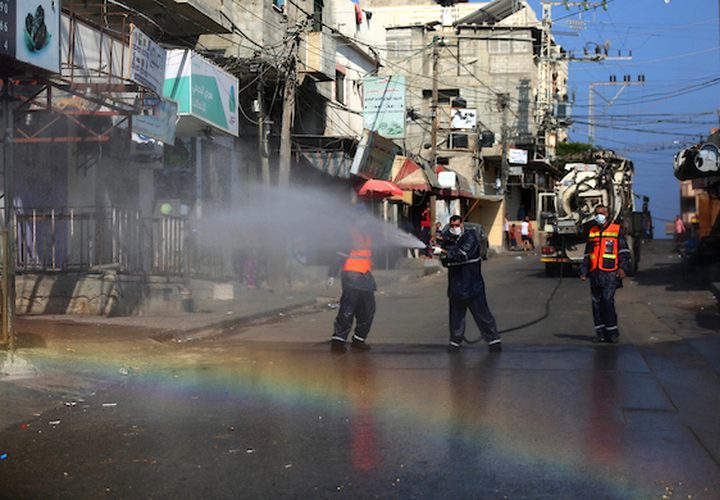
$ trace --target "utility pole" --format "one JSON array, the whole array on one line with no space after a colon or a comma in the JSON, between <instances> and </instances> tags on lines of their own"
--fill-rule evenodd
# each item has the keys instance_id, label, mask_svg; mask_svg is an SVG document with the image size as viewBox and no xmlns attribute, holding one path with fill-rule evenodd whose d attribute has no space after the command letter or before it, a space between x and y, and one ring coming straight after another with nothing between
<instances>
[{"instance_id":1,"label":"utility pole","mask_svg":"<svg viewBox=\"0 0 720 500\"><path fill-rule=\"evenodd\" d=\"M504 195L507 190L507 180L509 175L508 160L507 162L508 142L507 111L509 100L509 94L503 93L497 96L498 107L500 108L502 113L501 132L502 136L501 141L502 148L501 159L501 179L500 192Z\"/></svg>"},{"instance_id":2,"label":"utility pole","mask_svg":"<svg viewBox=\"0 0 720 500\"><path fill-rule=\"evenodd\" d=\"M281 140L279 158L279 166L278 187L283 188L289 187L291 151L291 133L294 117L297 76L297 52L299 35L297 23L297 9L293 0L289 0L285 4L287 11L287 18L286 45L288 49L288 57L286 64L285 81L283 95L283 111L281 129Z\"/></svg>"},{"instance_id":3,"label":"utility pole","mask_svg":"<svg viewBox=\"0 0 720 500\"><path fill-rule=\"evenodd\" d=\"M263 186L267 189L270 184L269 155L268 148L268 135L267 130L269 127L269 123L266 119L264 105L264 81L262 70L258 77L257 91L258 113L258 151L261 163L261 177Z\"/></svg>"},{"instance_id":4,"label":"utility pole","mask_svg":"<svg viewBox=\"0 0 720 500\"><path fill-rule=\"evenodd\" d=\"M437 148L438 122L438 102L439 98L438 93L438 73L439 47L442 42L440 38L436 35L433 39L432 66L432 86L431 109L431 117L432 121L431 130L431 164L434 172L437 167Z\"/></svg>"},{"instance_id":5,"label":"utility pole","mask_svg":"<svg viewBox=\"0 0 720 500\"><path fill-rule=\"evenodd\" d=\"M14 257L14 222L12 185L13 181L13 150L12 146L13 132L13 124L10 89L10 79L6 76L3 80L3 91L2 100L4 137L3 138L3 175L4 227L2 232L3 254L2 295L2 343L8 346L8 350L13 354L15 347L15 334L14 330L15 308L15 280Z\"/></svg>"},{"instance_id":6,"label":"utility pole","mask_svg":"<svg viewBox=\"0 0 720 500\"><path fill-rule=\"evenodd\" d=\"M592 2L585 0L572 1L566 0L541 0L542 6L542 26L540 56L538 71L538 78L539 82L535 117L538 133L542 131L543 140L542 145L547 152L551 142L549 132L552 127L551 118L554 118L551 77L552 73L552 65L561 61L574 61L597 62L608 60L629 60L633 57L608 57L606 46L604 52L596 45L596 55L578 58L561 53L554 44L551 31L553 23L552 18L552 6L561 6L567 9L578 7L584 10L600 8L607 10L607 0L603 0Z\"/></svg>"},{"instance_id":7,"label":"utility pole","mask_svg":"<svg viewBox=\"0 0 720 500\"><path fill-rule=\"evenodd\" d=\"M638 75L638 81L631 81L631 77L629 75L625 75L622 82L618 82L613 74L608 82L593 82L589 84L588 115L588 144L594 144L595 132L594 107L594 95L595 93L604 100L608 106L611 106L617 98L618 98L628 85L644 85L645 81L644 75ZM619 86L621 87L612 99L608 100L594 89L597 86Z\"/></svg>"}]
</instances>

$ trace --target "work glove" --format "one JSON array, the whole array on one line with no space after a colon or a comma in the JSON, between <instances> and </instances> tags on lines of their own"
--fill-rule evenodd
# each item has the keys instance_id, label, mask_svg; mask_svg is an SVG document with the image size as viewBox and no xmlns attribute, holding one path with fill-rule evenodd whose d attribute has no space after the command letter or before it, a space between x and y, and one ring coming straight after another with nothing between
<instances>
[{"instance_id":1,"label":"work glove","mask_svg":"<svg viewBox=\"0 0 720 500\"><path fill-rule=\"evenodd\" d=\"M433 255L440 255L442 252L442 248L438 246L436 246L432 248Z\"/></svg>"},{"instance_id":2,"label":"work glove","mask_svg":"<svg viewBox=\"0 0 720 500\"><path fill-rule=\"evenodd\" d=\"M326 282L326 286L328 287L332 287L334 284L335 278L333 277L328 277Z\"/></svg>"}]
</instances>

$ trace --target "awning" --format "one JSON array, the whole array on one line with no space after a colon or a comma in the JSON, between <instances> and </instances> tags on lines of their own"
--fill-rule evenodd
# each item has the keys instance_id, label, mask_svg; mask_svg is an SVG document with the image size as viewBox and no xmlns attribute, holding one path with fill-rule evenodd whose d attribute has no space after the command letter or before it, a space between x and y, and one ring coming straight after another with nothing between
<instances>
[{"instance_id":1,"label":"awning","mask_svg":"<svg viewBox=\"0 0 720 500\"><path fill-rule=\"evenodd\" d=\"M312 150L303 150L302 155L314 168L331 176L343 179L350 179L350 170L352 163L352 157L344 151Z\"/></svg>"},{"instance_id":2,"label":"awning","mask_svg":"<svg viewBox=\"0 0 720 500\"><path fill-rule=\"evenodd\" d=\"M437 180L435 175L431 170L420 165L411 159L403 156L397 156L393 164L392 174L393 182L401 189L407 191L432 191L437 185Z\"/></svg>"}]
</instances>

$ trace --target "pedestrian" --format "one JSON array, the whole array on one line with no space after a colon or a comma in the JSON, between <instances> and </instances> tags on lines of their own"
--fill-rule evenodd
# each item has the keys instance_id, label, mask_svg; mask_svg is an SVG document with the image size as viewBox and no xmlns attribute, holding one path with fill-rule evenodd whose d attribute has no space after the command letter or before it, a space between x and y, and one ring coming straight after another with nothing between
<instances>
[{"instance_id":1,"label":"pedestrian","mask_svg":"<svg viewBox=\"0 0 720 500\"><path fill-rule=\"evenodd\" d=\"M593 339L593 343L617 343L619 335L618 324L614 298L616 288L623 285L621 281L626 275L630 262L630 252L621 226L609 220L607 208L599 204L595 209L595 224L589 230L584 259L581 267L579 276L582 281L590 280L595 335Z\"/></svg>"},{"instance_id":2,"label":"pedestrian","mask_svg":"<svg viewBox=\"0 0 720 500\"><path fill-rule=\"evenodd\" d=\"M429 208L425 207L421 213L420 224L420 235L419 239L426 245L423 251L423 256L427 257L431 256L430 242L431 236L431 229L432 225L431 220L431 214Z\"/></svg>"},{"instance_id":3,"label":"pedestrian","mask_svg":"<svg viewBox=\"0 0 720 500\"><path fill-rule=\"evenodd\" d=\"M442 247L434 247L434 253L441 255L441 260L448 269L448 286L450 333L448 353L458 353L464 338L466 313L469 308L483 338L488 344L490 353L502 351L501 339L496 323L487 303L484 282L481 272L481 264L480 247L477 235L473 230L466 231L462 218L454 214L450 219L450 226Z\"/></svg>"},{"instance_id":4,"label":"pedestrian","mask_svg":"<svg viewBox=\"0 0 720 500\"><path fill-rule=\"evenodd\" d=\"M521 223L521 237L522 241L523 251L529 251L531 246L530 231L530 226L529 219L526 215Z\"/></svg>"},{"instance_id":5,"label":"pedestrian","mask_svg":"<svg viewBox=\"0 0 720 500\"><path fill-rule=\"evenodd\" d=\"M511 250L516 250L518 242L518 230L516 224L512 223L510 229L510 246Z\"/></svg>"},{"instance_id":6,"label":"pedestrian","mask_svg":"<svg viewBox=\"0 0 720 500\"><path fill-rule=\"evenodd\" d=\"M338 252L337 257L328 270L327 286L333 286L336 275L342 266L341 283L342 291L338 313L334 322L333 334L331 338L331 352L342 353L346 352L346 341L355 321L355 331L352 338L351 346L354 350L363 351L368 351L372 348L366 342L375 314L375 302L374 293L376 289L376 285L372 272L372 237L367 230L366 223L362 221L354 225L351 231L351 243L347 252Z\"/></svg>"},{"instance_id":7,"label":"pedestrian","mask_svg":"<svg viewBox=\"0 0 720 500\"><path fill-rule=\"evenodd\" d=\"M510 229L509 222L506 215L505 215L504 220L503 226L504 234L504 242L506 250L510 250Z\"/></svg>"},{"instance_id":8,"label":"pedestrian","mask_svg":"<svg viewBox=\"0 0 720 500\"><path fill-rule=\"evenodd\" d=\"M685 239L686 227L679 214L677 214L674 223L674 240L677 248L680 248L680 246Z\"/></svg>"}]
</instances>

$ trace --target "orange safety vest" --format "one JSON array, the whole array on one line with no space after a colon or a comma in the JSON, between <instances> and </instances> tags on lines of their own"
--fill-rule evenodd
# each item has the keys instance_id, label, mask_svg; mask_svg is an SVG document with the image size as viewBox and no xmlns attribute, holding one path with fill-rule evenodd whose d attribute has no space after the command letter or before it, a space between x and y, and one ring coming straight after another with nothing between
<instances>
[{"instance_id":1,"label":"orange safety vest","mask_svg":"<svg viewBox=\"0 0 720 500\"><path fill-rule=\"evenodd\" d=\"M603 230L598 226L593 226L590 230L588 236L589 242L594 245L589 255L590 261L590 271L597 269L608 272L617 271L619 267L619 262L618 253L620 224L611 223Z\"/></svg>"},{"instance_id":2,"label":"orange safety vest","mask_svg":"<svg viewBox=\"0 0 720 500\"><path fill-rule=\"evenodd\" d=\"M359 272L363 274L371 272L372 268L372 252L371 248L372 242L372 238L368 235L364 235L357 231L353 231L352 234L353 245L343 267L343 271Z\"/></svg>"}]
</instances>

